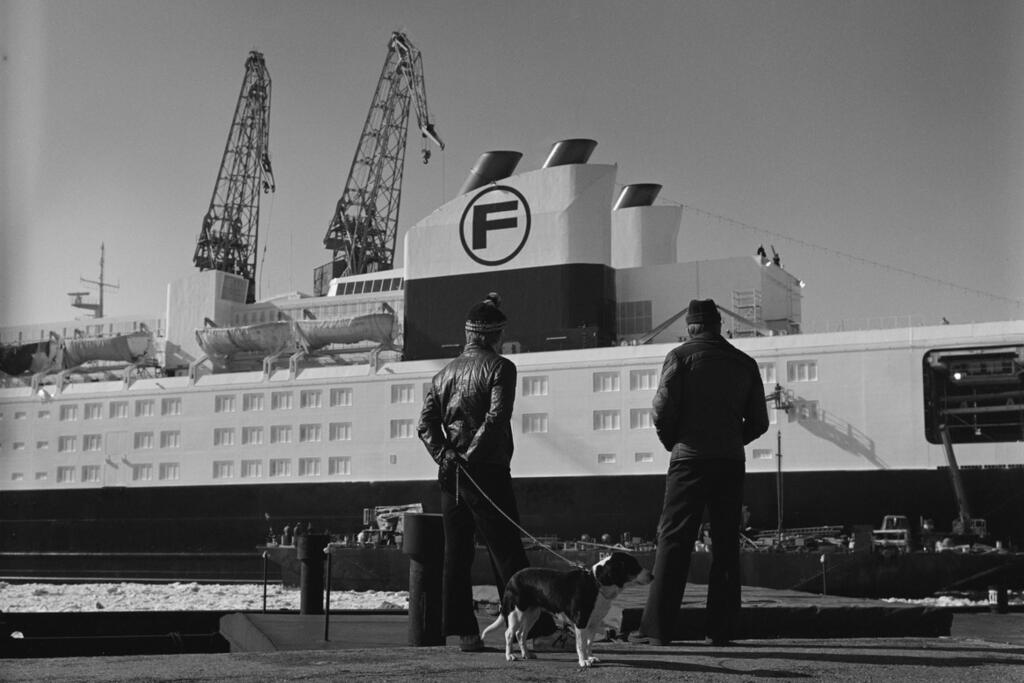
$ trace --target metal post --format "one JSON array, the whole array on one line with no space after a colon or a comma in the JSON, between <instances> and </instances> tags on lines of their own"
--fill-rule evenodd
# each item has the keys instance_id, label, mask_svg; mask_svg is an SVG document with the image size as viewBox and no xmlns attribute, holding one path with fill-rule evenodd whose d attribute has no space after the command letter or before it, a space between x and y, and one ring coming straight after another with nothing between
<instances>
[{"instance_id":1,"label":"metal post","mask_svg":"<svg viewBox=\"0 0 1024 683\"><path fill-rule=\"evenodd\" d=\"M777 539L780 546L782 542L783 524L783 494L782 471L782 447L781 428L777 432L777 452L776 456L777 462L777 475L776 479L777 499Z\"/></svg>"},{"instance_id":2,"label":"metal post","mask_svg":"<svg viewBox=\"0 0 1024 683\"><path fill-rule=\"evenodd\" d=\"M268 572L268 552L264 551L262 554L263 564L263 605L262 610L265 614L267 610L267 594Z\"/></svg>"},{"instance_id":3,"label":"metal post","mask_svg":"<svg viewBox=\"0 0 1024 683\"><path fill-rule=\"evenodd\" d=\"M441 514L406 513L404 517L403 552L410 556L409 583L409 644L415 646L426 646L445 645L442 620L442 580L444 557L444 532Z\"/></svg>"},{"instance_id":4,"label":"metal post","mask_svg":"<svg viewBox=\"0 0 1024 683\"><path fill-rule=\"evenodd\" d=\"M331 590L332 557L330 544L328 544L323 551L326 556L326 576L325 589L326 589L325 600L324 640L328 641L329 637L330 602Z\"/></svg>"}]
</instances>

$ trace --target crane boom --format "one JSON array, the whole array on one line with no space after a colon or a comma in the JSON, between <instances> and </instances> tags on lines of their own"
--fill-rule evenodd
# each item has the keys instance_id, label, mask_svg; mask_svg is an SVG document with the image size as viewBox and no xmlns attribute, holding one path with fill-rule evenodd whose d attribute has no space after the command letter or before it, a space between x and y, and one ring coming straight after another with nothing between
<instances>
[{"instance_id":1,"label":"crane boom","mask_svg":"<svg viewBox=\"0 0 1024 683\"><path fill-rule=\"evenodd\" d=\"M402 32L394 31L388 43L388 52L349 172L347 180L324 239L324 246L332 251L332 262L316 270L314 289L319 296L325 293L331 277L390 269L393 265L411 104L415 106L418 127L421 133L423 162L428 163L430 156L429 140L443 150L444 146L431 121L426 96L421 53Z\"/></svg>"},{"instance_id":2,"label":"crane boom","mask_svg":"<svg viewBox=\"0 0 1024 683\"><path fill-rule=\"evenodd\" d=\"M255 299L256 268L260 198L261 192L271 192L276 189L269 153L269 124L271 93L271 82L262 53L251 50L246 61L246 70L208 211L204 217L194 256L194 264L201 270L220 270L245 277L249 282L246 301L251 304Z\"/></svg>"}]
</instances>

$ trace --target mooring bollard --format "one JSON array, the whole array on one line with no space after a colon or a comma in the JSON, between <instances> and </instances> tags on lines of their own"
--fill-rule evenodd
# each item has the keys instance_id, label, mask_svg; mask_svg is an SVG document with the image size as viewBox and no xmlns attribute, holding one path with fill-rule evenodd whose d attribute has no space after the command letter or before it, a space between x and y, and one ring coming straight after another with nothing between
<instances>
[{"instance_id":1,"label":"mooring bollard","mask_svg":"<svg viewBox=\"0 0 1024 683\"><path fill-rule=\"evenodd\" d=\"M989 603L989 608L991 612L1003 614L1008 613L1009 609L1008 600L1008 588L1004 585L988 587Z\"/></svg>"},{"instance_id":2,"label":"mooring bollard","mask_svg":"<svg viewBox=\"0 0 1024 683\"><path fill-rule=\"evenodd\" d=\"M324 556L323 552L329 541L329 536L324 534L306 534L296 538L296 556L300 563L300 614L313 614L318 615L324 613Z\"/></svg>"},{"instance_id":3,"label":"mooring bollard","mask_svg":"<svg viewBox=\"0 0 1024 683\"><path fill-rule=\"evenodd\" d=\"M441 514L419 513L406 513L404 517L403 552L410 557L409 582L409 644L413 646L427 646L444 645L445 639L442 628L442 579L444 551L444 532Z\"/></svg>"}]
</instances>

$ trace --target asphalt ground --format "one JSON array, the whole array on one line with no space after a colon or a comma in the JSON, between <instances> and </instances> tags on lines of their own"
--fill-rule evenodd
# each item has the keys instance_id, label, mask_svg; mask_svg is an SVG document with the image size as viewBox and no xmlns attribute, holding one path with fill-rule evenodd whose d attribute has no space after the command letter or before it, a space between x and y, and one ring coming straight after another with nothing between
<instances>
[{"instance_id":1,"label":"asphalt ground","mask_svg":"<svg viewBox=\"0 0 1024 683\"><path fill-rule=\"evenodd\" d=\"M540 653L536 660L507 662L497 642L488 641L488 651L462 654L455 646L285 651L259 653L72 658L0 661L0 680L13 682L186 681L445 681L483 683L491 681L725 681L800 680L854 681L1007 682L1024 681L1024 643L1008 644L961 636L934 638L810 640L788 639L741 641L732 647L718 647L687 641L665 647L639 646L616 641L595 644L595 654L601 661L588 669L578 668L574 652ZM1001 619L1007 628L1024 628L1024 615L982 615L989 620Z\"/></svg>"}]
</instances>

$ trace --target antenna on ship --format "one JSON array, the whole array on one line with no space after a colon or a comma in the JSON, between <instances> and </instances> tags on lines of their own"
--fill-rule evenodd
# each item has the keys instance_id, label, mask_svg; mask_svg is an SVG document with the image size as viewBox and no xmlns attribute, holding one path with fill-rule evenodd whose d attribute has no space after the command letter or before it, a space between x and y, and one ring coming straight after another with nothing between
<instances>
[{"instance_id":1,"label":"antenna on ship","mask_svg":"<svg viewBox=\"0 0 1024 683\"><path fill-rule=\"evenodd\" d=\"M81 277L80 281L87 284L92 284L97 286L99 299L98 303L84 301L83 297L91 293L87 291L77 292L68 292L69 296L75 297L71 304L72 307L78 308L92 312L92 317L96 319L104 317L104 292L105 288L119 289L119 285L110 284L106 282L104 278L105 272L105 243L101 243L101 248L99 280L91 280Z\"/></svg>"}]
</instances>

